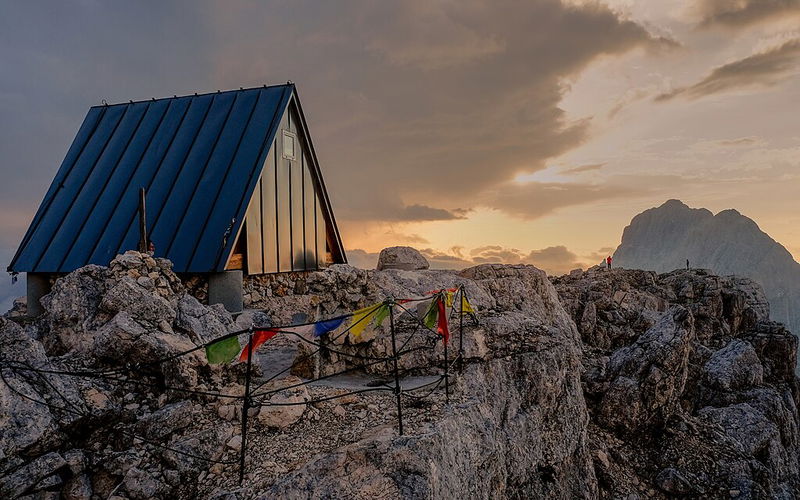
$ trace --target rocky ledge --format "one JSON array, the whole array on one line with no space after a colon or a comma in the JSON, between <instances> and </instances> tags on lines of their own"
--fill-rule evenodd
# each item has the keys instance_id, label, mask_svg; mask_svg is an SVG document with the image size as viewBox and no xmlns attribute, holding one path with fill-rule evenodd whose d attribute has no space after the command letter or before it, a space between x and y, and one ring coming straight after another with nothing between
<instances>
[{"instance_id":1,"label":"rocky ledge","mask_svg":"<svg viewBox=\"0 0 800 500\"><path fill-rule=\"evenodd\" d=\"M408 270L365 271L342 265L292 278L291 292L261 297L259 308L234 318L219 307L202 305L171 271L169 262L130 252L115 259L109 267L88 266L59 279L43 303L45 314L33 322L14 316L0 321L0 429L0 497L61 498L456 498L666 498L676 496L728 498L792 498L800 494L798 471L798 382L794 375L798 339L769 319L769 307L760 288L751 281L690 271L659 275L651 272L595 269L552 279L532 266L483 265L462 271ZM426 398L403 397L404 436L398 436L395 398L391 392L351 394L348 388L386 379L385 366L353 378L279 390L303 377L349 366L343 357L317 357L311 367L299 362L311 353L287 337L276 337L259 352L255 380L261 385L288 355L294 373L263 386L277 390L270 401L298 401L296 407L266 406L252 411L243 485L238 484L243 365L209 366L202 350L157 364L151 363L238 329L354 310L389 297L408 297L463 284L481 320L464 328L465 361L463 370L452 374L449 404L441 388ZM435 350L403 360L402 371L408 378L439 375L441 344ZM345 341L338 349L368 355L387 351L386 331L379 330L357 342ZM82 371L104 376L64 376Z\"/></svg>"}]
</instances>

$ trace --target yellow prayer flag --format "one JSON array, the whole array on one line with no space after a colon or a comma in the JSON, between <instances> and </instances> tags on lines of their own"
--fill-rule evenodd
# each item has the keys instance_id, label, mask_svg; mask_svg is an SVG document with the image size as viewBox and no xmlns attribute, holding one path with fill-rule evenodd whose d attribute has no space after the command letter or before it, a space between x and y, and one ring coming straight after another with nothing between
<instances>
[{"instance_id":1,"label":"yellow prayer flag","mask_svg":"<svg viewBox=\"0 0 800 500\"><path fill-rule=\"evenodd\" d=\"M464 313L474 313L474 310L471 305L468 301L466 297L465 297L462 292L461 301L461 312Z\"/></svg>"},{"instance_id":2,"label":"yellow prayer flag","mask_svg":"<svg viewBox=\"0 0 800 500\"><path fill-rule=\"evenodd\" d=\"M351 321L351 326L348 332L358 339L359 338L368 325L372 322L375 316L383 304L381 303L360 309L354 312Z\"/></svg>"},{"instance_id":3,"label":"yellow prayer flag","mask_svg":"<svg viewBox=\"0 0 800 500\"><path fill-rule=\"evenodd\" d=\"M445 292L445 303L448 308L452 307L454 302L454 292L448 290L448 291Z\"/></svg>"}]
</instances>

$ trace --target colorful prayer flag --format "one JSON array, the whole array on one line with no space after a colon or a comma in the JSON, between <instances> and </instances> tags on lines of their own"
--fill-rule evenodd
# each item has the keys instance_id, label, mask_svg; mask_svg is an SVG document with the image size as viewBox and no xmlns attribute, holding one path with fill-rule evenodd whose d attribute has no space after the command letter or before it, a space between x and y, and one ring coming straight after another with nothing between
<instances>
[{"instance_id":1,"label":"colorful prayer flag","mask_svg":"<svg viewBox=\"0 0 800 500\"><path fill-rule=\"evenodd\" d=\"M449 338L449 332L447 320L447 314L444 301L441 296L437 302L438 315L438 319L437 330L439 334L443 336L443 343L447 345Z\"/></svg>"},{"instance_id":2,"label":"colorful prayer flag","mask_svg":"<svg viewBox=\"0 0 800 500\"><path fill-rule=\"evenodd\" d=\"M329 320L323 321L318 322L314 324L314 336L319 337L329 332L334 330L344 323L346 317L341 317L339 318L334 318Z\"/></svg>"},{"instance_id":3,"label":"colorful prayer flag","mask_svg":"<svg viewBox=\"0 0 800 500\"><path fill-rule=\"evenodd\" d=\"M461 300L461 312L464 313L474 314L475 311L469 302L466 296L465 296L462 291Z\"/></svg>"},{"instance_id":4,"label":"colorful prayer flag","mask_svg":"<svg viewBox=\"0 0 800 500\"><path fill-rule=\"evenodd\" d=\"M242 351L239 357L239 361L246 361L250 353L267 341L274 337L279 331L266 329L268 330L256 330L252 336L252 340Z\"/></svg>"},{"instance_id":5,"label":"colorful prayer flag","mask_svg":"<svg viewBox=\"0 0 800 500\"><path fill-rule=\"evenodd\" d=\"M241 350L241 346L237 336L233 336L206 346L206 353L207 359L210 364L218 364L229 363L234 360Z\"/></svg>"},{"instance_id":6,"label":"colorful prayer flag","mask_svg":"<svg viewBox=\"0 0 800 500\"><path fill-rule=\"evenodd\" d=\"M349 331L355 338L359 338L368 325L372 322L380 308L385 305L381 303L357 310L353 314Z\"/></svg>"},{"instance_id":7,"label":"colorful prayer flag","mask_svg":"<svg viewBox=\"0 0 800 500\"><path fill-rule=\"evenodd\" d=\"M386 318L390 313L391 305L383 304L376 313L375 318L375 326L381 327Z\"/></svg>"},{"instance_id":8,"label":"colorful prayer flag","mask_svg":"<svg viewBox=\"0 0 800 500\"><path fill-rule=\"evenodd\" d=\"M437 325L438 307L437 305L438 301L438 297L435 297L430 303L423 317L423 323L428 329L432 329Z\"/></svg>"}]
</instances>

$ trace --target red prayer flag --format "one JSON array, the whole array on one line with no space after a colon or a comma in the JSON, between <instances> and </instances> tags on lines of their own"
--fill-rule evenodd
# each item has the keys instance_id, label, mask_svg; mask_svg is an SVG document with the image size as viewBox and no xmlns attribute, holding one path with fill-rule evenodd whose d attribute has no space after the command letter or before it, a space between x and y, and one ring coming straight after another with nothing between
<instances>
[{"instance_id":1,"label":"red prayer flag","mask_svg":"<svg viewBox=\"0 0 800 500\"><path fill-rule=\"evenodd\" d=\"M449 332L447 320L447 314L444 301L441 297L437 299L438 317L438 323L437 330L439 334L443 336L443 342L447 345L449 338Z\"/></svg>"},{"instance_id":2,"label":"red prayer flag","mask_svg":"<svg viewBox=\"0 0 800 500\"><path fill-rule=\"evenodd\" d=\"M240 363L246 361L251 351L256 349L264 343L274 337L279 332L274 330L255 330L252 340L242 351L239 358Z\"/></svg>"}]
</instances>

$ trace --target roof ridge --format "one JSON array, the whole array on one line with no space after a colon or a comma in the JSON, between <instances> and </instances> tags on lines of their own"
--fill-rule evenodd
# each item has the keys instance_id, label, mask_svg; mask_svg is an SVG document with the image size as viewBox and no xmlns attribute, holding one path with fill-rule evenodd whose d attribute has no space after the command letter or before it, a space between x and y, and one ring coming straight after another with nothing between
<instances>
[{"instance_id":1,"label":"roof ridge","mask_svg":"<svg viewBox=\"0 0 800 500\"><path fill-rule=\"evenodd\" d=\"M223 91L219 90L201 93L197 93L181 95L175 95L168 97L146 99L134 100L130 100L126 102L120 102L111 104L107 103L91 106L90 109L95 108L103 108L115 106L126 105L149 102L154 102L171 99L176 99L190 97L197 97L218 94L222 94L234 92L240 92L261 89L288 87L293 87L296 85L290 81L286 83L269 85L265 84L259 86L255 86L244 88L225 90Z\"/></svg>"}]
</instances>

